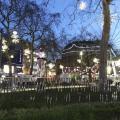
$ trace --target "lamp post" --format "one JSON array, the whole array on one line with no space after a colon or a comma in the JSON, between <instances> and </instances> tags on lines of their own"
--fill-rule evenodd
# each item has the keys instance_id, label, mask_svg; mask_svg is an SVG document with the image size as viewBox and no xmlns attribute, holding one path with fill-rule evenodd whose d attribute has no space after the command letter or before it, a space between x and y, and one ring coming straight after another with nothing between
<instances>
[{"instance_id":1,"label":"lamp post","mask_svg":"<svg viewBox=\"0 0 120 120\"><path fill-rule=\"evenodd\" d=\"M80 55L81 60L82 62L83 51L80 51L79 55Z\"/></svg>"},{"instance_id":2,"label":"lamp post","mask_svg":"<svg viewBox=\"0 0 120 120\"><path fill-rule=\"evenodd\" d=\"M77 60L78 64L79 63L81 68L80 69L82 68L82 64L81 66L82 62L83 51L80 51L79 54L80 58L78 59ZM82 70L81 71L82 73Z\"/></svg>"},{"instance_id":3,"label":"lamp post","mask_svg":"<svg viewBox=\"0 0 120 120\"><path fill-rule=\"evenodd\" d=\"M82 61L83 51L80 51L79 54L79 59L77 59L77 61L80 65L80 72L79 70L80 74L81 77L82 73Z\"/></svg>"}]
</instances>

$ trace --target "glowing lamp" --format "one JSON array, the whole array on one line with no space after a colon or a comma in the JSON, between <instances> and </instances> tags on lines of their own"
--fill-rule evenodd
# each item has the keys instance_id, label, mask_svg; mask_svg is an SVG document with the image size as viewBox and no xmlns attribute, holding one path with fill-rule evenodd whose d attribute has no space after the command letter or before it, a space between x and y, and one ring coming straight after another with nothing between
<instances>
[{"instance_id":1,"label":"glowing lamp","mask_svg":"<svg viewBox=\"0 0 120 120\"><path fill-rule=\"evenodd\" d=\"M10 58L14 58L14 55L11 55Z\"/></svg>"},{"instance_id":2,"label":"glowing lamp","mask_svg":"<svg viewBox=\"0 0 120 120\"><path fill-rule=\"evenodd\" d=\"M79 55L80 54L81 57L83 55L83 51L80 51Z\"/></svg>"}]
</instances>

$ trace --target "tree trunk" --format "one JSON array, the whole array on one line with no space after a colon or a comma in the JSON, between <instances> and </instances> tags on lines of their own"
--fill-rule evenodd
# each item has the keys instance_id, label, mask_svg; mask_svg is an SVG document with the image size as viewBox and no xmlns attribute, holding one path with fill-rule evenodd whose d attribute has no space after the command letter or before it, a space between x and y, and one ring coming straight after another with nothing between
<instances>
[{"instance_id":1,"label":"tree trunk","mask_svg":"<svg viewBox=\"0 0 120 120\"><path fill-rule=\"evenodd\" d=\"M8 40L8 51L7 49L6 54L8 55L8 59L9 73L9 77L12 77L12 61L11 56L12 52L10 48L10 47L12 43L12 39L10 33L9 23L8 21L8 26L7 33L9 36L7 40Z\"/></svg>"},{"instance_id":2,"label":"tree trunk","mask_svg":"<svg viewBox=\"0 0 120 120\"><path fill-rule=\"evenodd\" d=\"M9 77L12 77L12 62L10 57L10 55L8 59L9 71Z\"/></svg>"},{"instance_id":3,"label":"tree trunk","mask_svg":"<svg viewBox=\"0 0 120 120\"><path fill-rule=\"evenodd\" d=\"M2 69L2 30L0 30L0 72Z\"/></svg>"},{"instance_id":4,"label":"tree trunk","mask_svg":"<svg viewBox=\"0 0 120 120\"><path fill-rule=\"evenodd\" d=\"M30 71L30 75L32 75L33 70L34 58L34 53L33 55L34 49L34 33L32 33L32 37L31 50L31 58Z\"/></svg>"},{"instance_id":5,"label":"tree trunk","mask_svg":"<svg viewBox=\"0 0 120 120\"><path fill-rule=\"evenodd\" d=\"M31 60L30 71L30 75L32 75L33 69L34 60L33 57L33 48L31 51Z\"/></svg>"},{"instance_id":6,"label":"tree trunk","mask_svg":"<svg viewBox=\"0 0 120 120\"><path fill-rule=\"evenodd\" d=\"M99 82L99 86L100 90L104 90L105 86L106 86L107 76L107 54L108 44L110 33L110 13L109 4L110 4L109 0L104 0L102 1L103 7L103 12L104 22L103 27L102 38L101 42L100 57L100 67L99 80L100 78Z\"/></svg>"}]
</instances>

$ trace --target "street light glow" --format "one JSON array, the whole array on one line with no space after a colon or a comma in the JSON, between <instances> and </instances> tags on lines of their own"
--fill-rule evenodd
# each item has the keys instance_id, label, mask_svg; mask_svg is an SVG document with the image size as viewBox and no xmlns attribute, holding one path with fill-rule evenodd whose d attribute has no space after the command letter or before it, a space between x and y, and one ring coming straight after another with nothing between
<instances>
[{"instance_id":1,"label":"street light glow","mask_svg":"<svg viewBox=\"0 0 120 120\"><path fill-rule=\"evenodd\" d=\"M80 54L81 57L83 55L83 51L80 51L79 55Z\"/></svg>"},{"instance_id":2,"label":"street light glow","mask_svg":"<svg viewBox=\"0 0 120 120\"><path fill-rule=\"evenodd\" d=\"M11 55L10 58L14 58L14 55Z\"/></svg>"}]
</instances>

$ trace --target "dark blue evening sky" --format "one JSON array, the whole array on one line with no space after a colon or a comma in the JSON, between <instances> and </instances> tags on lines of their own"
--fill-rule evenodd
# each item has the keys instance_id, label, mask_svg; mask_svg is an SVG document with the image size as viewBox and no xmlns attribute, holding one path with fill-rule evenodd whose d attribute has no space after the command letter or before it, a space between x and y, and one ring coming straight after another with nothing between
<instances>
[{"instance_id":1,"label":"dark blue evening sky","mask_svg":"<svg viewBox=\"0 0 120 120\"><path fill-rule=\"evenodd\" d=\"M58 28L55 28L55 33L56 31L57 36L59 36L62 29L64 28L66 33L67 33L69 39L70 38L80 35L84 27L85 30L98 37L101 38L102 30L102 23L103 25L102 18L102 10L101 6L93 13L99 1L100 0L93 0L93 2L91 6L89 6L90 0L79 0L79 2L76 1L78 0L50 0L50 1L47 7L49 11L49 12L53 13L55 12L59 12L61 15L61 22ZM110 40L114 46L115 47L120 49L120 6L120 0L113 0L112 4L110 5L111 11L111 33ZM81 10L79 9L79 5L81 2L85 2L86 4L86 8L85 10ZM36 2L40 3L41 0L36 0ZM72 21L73 17L75 19ZM92 13L87 13L90 12Z\"/></svg>"}]
</instances>

